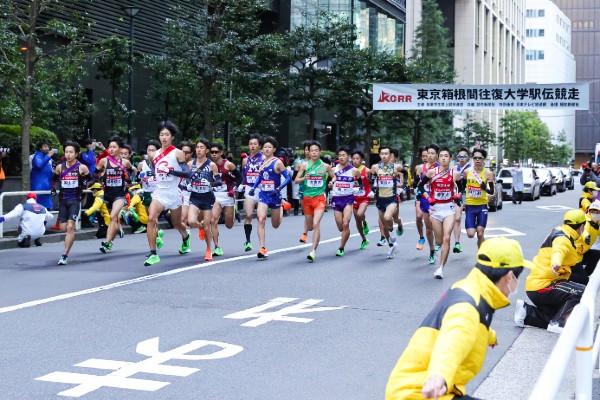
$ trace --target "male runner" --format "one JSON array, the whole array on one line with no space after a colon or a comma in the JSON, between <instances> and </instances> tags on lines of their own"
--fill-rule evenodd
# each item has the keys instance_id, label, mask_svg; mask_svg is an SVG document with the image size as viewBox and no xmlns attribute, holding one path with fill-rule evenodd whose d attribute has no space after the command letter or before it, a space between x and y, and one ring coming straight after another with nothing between
<instances>
[{"instance_id":1,"label":"male runner","mask_svg":"<svg viewBox=\"0 0 600 400\"><path fill-rule=\"evenodd\" d=\"M453 249L453 253L462 253L462 246L460 245L461 225L462 215L465 202L465 180L459 179L456 183L458 188L458 192L461 193L461 200L455 202L456 206L454 231L455 243ZM462 171L471 167L469 152L467 148L463 147L458 150L457 157L458 163L455 167L455 170L462 175Z\"/></svg>"},{"instance_id":2,"label":"male runner","mask_svg":"<svg viewBox=\"0 0 600 400\"><path fill-rule=\"evenodd\" d=\"M463 170L463 175L466 179L465 227L469 238L473 238L477 233L477 243L479 248L484 240L484 232L487 224L488 208L487 209L488 200L487 195L493 195L495 187L494 173L483 166L488 153L484 149L475 148L472 152L473 166L467 169Z\"/></svg>"},{"instance_id":3,"label":"male runner","mask_svg":"<svg viewBox=\"0 0 600 400\"><path fill-rule=\"evenodd\" d=\"M380 149L380 157L381 161L371 167L371 172L376 176L377 182L377 195L376 206L378 210L380 226L382 227L382 233L388 243L389 249L387 255L388 258L394 258L397 249L396 236L393 227L394 216L397 214L398 203L397 190L397 181L402 179L401 172L403 168L401 164L391 162L391 148L383 145Z\"/></svg>"},{"instance_id":4,"label":"male runner","mask_svg":"<svg viewBox=\"0 0 600 400\"><path fill-rule=\"evenodd\" d=\"M371 199L374 198L374 193L371 188L370 181L371 173L370 169L363 165L364 155L361 151L354 151L352 155L352 161L353 165L358 171L360 178L360 183L357 181L355 185L354 199L354 203L353 207L355 220L357 228L362 240L361 242L360 249L363 250L368 246L369 242L366 236L369 234L370 230L365 214Z\"/></svg>"},{"instance_id":5,"label":"male runner","mask_svg":"<svg viewBox=\"0 0 600 400\"><path fill-rule=\"evenodd\" d=\"M333 179L336 178L330 165L323 162L320 157L321 147L320 143L316 141L312 141L309 147L309 154L310 158L307 163L301 165L295 180L298 183L304 182L303 205L305 217L306 228L306 232L314 230L312 242L312 251L306 256L310 262L314 262L316 257L316 252L320 239L320 223L325 211L326 205L325 191L326 187L326 177L329 176Z\"/></svg>"},{"instance_id":6,"label":"male runner","mask_svg":"<svg viewBox=\"0 0 600 400\"><path fill-rule=\"evenodd\" d=\"M191 193L187 190L187 186L188 182L183 181L179 186L183 196L183 201L181 214L182 222L185 226L189 226L187 219L188 219L188 210L190 202L189 201ZM195 144L189 141L184 141L180 143L179 148L184 154L185 158L185 162L189 165L193 158L194 154L194 150Z\"/></svg>"},{"instance_id":7,"label":"male runner","mask_svg":"<svg viewBox=\"0 0 600 400\"><path fill-rule=\"evenodd\" d=\"M427 240L430 249L429 264L435 264L435 251L438 249L434 245L434 235L429 212L429 208L430 206L427 200L428 197L426 191L417 196L417 214L420 209L425 227ZM421 165L420 171L417 167L417 171L421 173L420 177L423 178L429 169L439 167L438 158L439 147L435 144L431 144L427 146L427 162ZM424 249L421 243L422 236L417 247L418 250ZM429 190L428 185L423 188L427 191Z\"/></svg>"},{"instance_id":8,"label":"male runner","mask_svg":"<svg viewBox=\"0 0 600 400\"><path fill-rule=\"evenodd\" d=\"M212 235L215 248L212 256L223 256L223 251L219 244L219 234L218 227L221 214L224 213L225 227L230 230L234 224L235 186L239 185L242 181L242 176L240 172L233 163L223 157L224 149L222 143L212 143L210 147L210 152L212 160L217 166L221 178L222 184L214 188L215 200L212 210Z\"/></svg>"},{"instance_id":9,"label":"male runner","mask_svg":"<svg viewBox=\"0 0 600 400\"><path fill-rule=\"evenodd\" d=\"M341 146L338 150L338 164L334 167L335 181L328 183L332 189L332 206L337 227L341 234L341 241L340 246L335 255L343 258L345 246L350 236L350 221L352 217L354 201L354 188L356 180L360 183L360 172L350 162L350 156L351 152L349 146Z\"/></svg>"},{"instance_id":10,"label":"male runner","mask_svg":"<svg viewBox=\"0 0 600 400\"><path fill-rule=\"evenodd\" d=\"M404 179L404 167L402 167L402 173L396 183L396 189L398 200L398 204L402 203L401 202L401 193L405 184ZM398 237L403 234L403 226L401 218L399 216L400 207L398 205L396 214L393 217L394 222L397 224L396 236ZM398 163L399 157L399 150L396 148L390 148L390 161L395 164ZM401 167L404 164L400 163Z\"/></svg>"},{"instance_id":11,"label":"male runner","mask_svg":"<svg viewBox=\"0 0 600 400\"><path fill-rule=\"evenodd\" d=\"M249 155L242 160L243 184L240 188L245 190L244 208L245 214L244 229L246 240L244 244L244 251L248 252L253 249L250 238L252 230L252 220L255 207L259 200L259 190L255 190L254 195L250 195L249 192L258 178L258 171L264 160L264 156L261 151L262 143L262 137L258 134L254 133L249 135L248 147L249 149Z\"/></svg>"},{"instance_id":12,"label":"male runner","mask_svg":"<svg viewBox=\"0 0 600 400\"><path fill-rule=\"evenodd\" d=\"M97 170L104 187L104 199L110 210L110 224L107 231L106 241L102 241L100 249L101 253L107 253L112 250L114 238L120 229L120 224L119 219L121 211L126 204L127 184L131 182L131 177L128 171L133 167L128 160L121 158L120 150L124 147L121 137L113 136L108 140L108 155L100 160L97 166Z\"/></svg>"},{"instance_id":13,"label":"male runner","mask_svg":"<svg viewBox=\"0 0 600 400\"><path fill-rule=\"evenodd\" d=\"M152 200L150 204L147 229L147 235L150 251L144 263L145 267L161 262L157 252L163 245L163 232L158 230L158 216L165 210L171 210L172 222L181 235L182 243L179 250L180 254L190 253L190 236L186 228L181 221L182 194L179 188L180 179L176 178L171 172L176 171L188 171L188 165L185 161L185 154L172 144L175 137L179 132L178 128L172 121L162 121L159 125L159 138L161 146L153 158L151 168L153 168L156 185L152 195Z\"/></svg>"},{"instance_id":14,"label":"male runner","mask_svg":"<svg viewBox=\"0 0 600 400\"><path fill-rule=\"evenodd\" d=\"M310 158L310 146L312 143L311 139L303 142L304 155L304 159L296 162L294 168L294 172L292 176L292 180L296 183L296 178L301 166L307 163ZM304 210L303 201L305 185L305 181L299 182L298 196L299 194L299 203L302 210ZM307 239L308 225L305 218L303 232L299 241L302 243L306 243Z\"/></svg>"},{"instance_id":15,"label":"male runner","mask_svg":"<svg viewBox=\"0 0 600 400\"><path fill-rule=\"evenodd\" d=\"M454 201L460 199L460 193L455 193L454 189L456 180L460 179L460 174L449 167L452 155L448 148L442 147L439 151L439 166L428 170L424 177L419 184L418 188L421 193L425 193L425 185L429 182L429 196L427 200L431 206L429 210L435 238L437 246L441 246L441 253L440 264L434 273L435 279L443 279L443 269L446 263L448 257L450 246L450 238L454 226L455 214L455 206Z\"/></svg>"},{"instance_id":16,"label":"male runner","mask_svg":"<svg viewBox=\"0 0 600 400\"><path fill-rule=\"evenodd\" d=\"M420 148L421 162L422 163L415 166L415 172L413 182L413 188L415 191L415 205L416 219L415 223L419 235L419 239L415 249L420 250L424 249L425 239L424 230L423 213L420 207L420 199L416 195L418 184L423 174L423 169L426 168L428 156L427 150L427 146L426 146Z\"/></svg>"},{"instance_id":17,"label":"male runner","mask_svg":"<svg viewBox=\"0 0 600 400\"><path fill-rule=\"evenodd\" d=\"M58 265L66 265L68 262L68 256L75 239L75 223L80 213L83 190L87 188L87 184L91 177L88 167L77 160L80 152L80 146L77 142L68 141L63 144L64 154L66 160L56 166L55 171L55 179L60 182L59 208L58 219L60 223L60 228L62 232L66 232L65 241L65 249L61 257L58 262Z\"/></svg>"},{"instance_id":18,"label":"male runner","mask_svg":"<svg viewBox=\"0 0 600 400\"><path fill-rule=\"evenodd\" d=\"M264 155L264 159L263 163L258 170L259 174L255 183L249 192L250 196L254 195L256 190L260 184L259 201L257 209L257 215L258 225L257 229L261 248L257 254L258 259L263 260L269 257L266 249L265 230L266 221L269 209L271 209L271 223L273 228L277 229L280 225L283 213L282 203L283 203L281 192L291 180L288 172L283 162L278 158L274 156L277 146L277 141L271 136L264 137L262 150ZM292 208L290 204L286 202L286 209ZM281 179L282 175L284 179L282 183Z\"/></svg>"}]
</instances>

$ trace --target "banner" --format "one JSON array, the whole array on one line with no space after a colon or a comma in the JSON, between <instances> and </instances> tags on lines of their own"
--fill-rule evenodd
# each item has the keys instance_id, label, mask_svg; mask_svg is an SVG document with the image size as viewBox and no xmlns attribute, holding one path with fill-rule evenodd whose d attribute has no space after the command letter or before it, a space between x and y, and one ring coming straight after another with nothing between
<instances>
[{"instance_id":1,"label":"banner","mask_svg":"<svg viewBox=\"0 0 600 400\"><path fill-rule=\"evenodd\" d=\"M570 109L589 110L589 83L553 84L492 85L459 85L437 84L404 84L382 83L373 85L373 110L431 110L502 109L520 111L539 109L547 109L566 110Z\"/></svg>"}]
</instances>

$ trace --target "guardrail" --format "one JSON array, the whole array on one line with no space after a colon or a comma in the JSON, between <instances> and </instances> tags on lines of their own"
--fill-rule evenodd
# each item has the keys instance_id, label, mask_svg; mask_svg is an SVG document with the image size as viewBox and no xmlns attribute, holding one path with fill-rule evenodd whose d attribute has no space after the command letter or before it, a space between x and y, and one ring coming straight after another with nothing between
<instances>
[{"instance_id":1,"label":"guardrail","mask_svg":"<svg viewBox=\"0 0 600 400\"><path fill-rule=\"evenodd\" d=\"M597 364L600 345L600 331L594 340L595 318L595 303L600 287L600 262L599 262L582 296L580 303L574 308L537 381L530 395L528 400L549 399L555 399L559 389L564 379L565 372L573 352L576 352L576 388L575 399L580 400L588 400L592 398L593 372Z\"/></svg>"}]
</instances>

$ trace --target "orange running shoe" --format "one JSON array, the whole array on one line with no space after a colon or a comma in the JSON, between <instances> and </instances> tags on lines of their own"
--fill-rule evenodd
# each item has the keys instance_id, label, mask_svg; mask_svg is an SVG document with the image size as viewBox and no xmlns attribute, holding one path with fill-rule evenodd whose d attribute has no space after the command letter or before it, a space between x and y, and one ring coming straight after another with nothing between
<instances>
[{"instance_id":1,"label":"orange running shoe","mask_svg":"<svg viewBox=\"0 0 600 400\"><path fill-rule=\"evenodd\" d=\"M205 232L204 228L200 228L198 232L198 236L200 240L205 240Z\"/></svg>"},{"instance_id":2,"label":"orange running shoe","mask_svg":"<svg viewBox=\"0 0 600 400\"><path fill-rule=\"evenodd\" d=\"M268 253L266 249L267 248L262 247L261 248L257 254L258 259L264 260L264 259L268 258Z\"/></svg>"},{"instance_id":3,"label":"orange running shoe","mask_svg":"<svg viewBox=\"0 0 600 400\"><path fill-rule=\"evenodd\" d=\"M282 200L282 206L285 211L289 211L292 207L291 203L287 202L286 200Z\"/></svg>"},{"instance_id":4,"label":"orange running shoe","mask_svg":"<svg viewBox=\"0 0 600 400\"><path fill-rule=\"evenodd\" d=\"M304 232L301 236L301 237L299 241L303 243L306 243L307 241L307 234L305 233Z\"/></svg>"},{"instance_id":5,"label":"orange running shoe","mask_svg":"<svg viewBox=\"0 0 600 400\"><path fill-rule=\"evenodd\" d=\"M207 249L205 255L205 261L211 261L213 260L212 251L213 250Z\"/></svg>"}]
</instances>

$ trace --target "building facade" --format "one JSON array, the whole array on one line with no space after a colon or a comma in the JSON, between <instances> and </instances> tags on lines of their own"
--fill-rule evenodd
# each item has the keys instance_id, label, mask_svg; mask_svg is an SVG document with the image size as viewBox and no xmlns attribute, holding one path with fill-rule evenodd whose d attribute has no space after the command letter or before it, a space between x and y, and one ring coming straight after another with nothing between
<instances>
[{"instance_id":1,"label":"building facade","mask_svg":"<svg viewBox=\"0 0 600 400\"><path fill-rule=\"evenodd\" d=\"M527 0L525 38L526 50L526 82L542 84L547 83L576 83L576 67L575 58L571 51L571 22L561 10L551 0ZM538 110L541 120L547 125L554 140L563 131L571 148L575 149L575 110L562 111L556 110L543 110Z\"/></svg>"}]
</instances>

